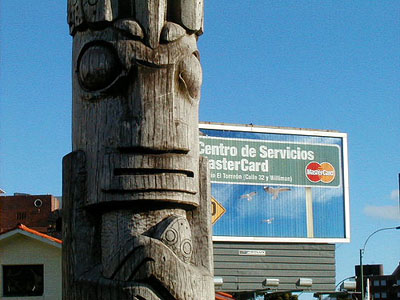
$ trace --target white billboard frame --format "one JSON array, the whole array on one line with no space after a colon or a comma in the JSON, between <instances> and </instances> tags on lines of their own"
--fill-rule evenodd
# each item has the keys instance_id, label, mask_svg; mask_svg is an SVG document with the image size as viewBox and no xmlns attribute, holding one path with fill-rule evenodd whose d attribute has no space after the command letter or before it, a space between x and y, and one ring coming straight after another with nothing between
<instances>
[{"instance_id":1,"label":"white billboard frame","mask_svg":"<svg viewBox=\"0 0 400 300\"><path fill-rule=\"evenodd\" d=\"M326 137L339 138L342 140L343 170L343 186L344 208L344 222L345 236L342 238L314 238L306 237L302 238L280 237L254 237L232 236L212 236L213 241L228 242L250 242L295 243L350 243L350 215L349 192L349 173L348 169L349 165L348 158L348 145L347 134L341 132L326 130L304 129L299 128L273 127L249 125L203 122L199 122L199 129L221 130L241 132L277 134L286 135L309 136Z\"/></svg>"}]
</instances>

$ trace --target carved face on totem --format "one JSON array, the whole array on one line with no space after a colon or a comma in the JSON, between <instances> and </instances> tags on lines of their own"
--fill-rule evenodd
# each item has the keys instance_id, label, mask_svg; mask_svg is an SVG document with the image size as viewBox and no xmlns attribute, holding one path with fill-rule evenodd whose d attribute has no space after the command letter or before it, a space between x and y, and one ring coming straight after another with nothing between
<instances>
[{"instance_id":1,"label":"carved face on totem","mask_svg":"<svg viewBox=\"0 0 400 300\"><path fill-rule=\"evenodd\" d=\"M73 46L73 150L84 150L88 172L87 179L87 205L118 201L145 200L166 201L194 205L198 204L198 110L202 77L197 46L197 35L201 33L203 12L202 1L168 0L68 0L68 22L74 39Z\"/></svg>"}]
</instances>

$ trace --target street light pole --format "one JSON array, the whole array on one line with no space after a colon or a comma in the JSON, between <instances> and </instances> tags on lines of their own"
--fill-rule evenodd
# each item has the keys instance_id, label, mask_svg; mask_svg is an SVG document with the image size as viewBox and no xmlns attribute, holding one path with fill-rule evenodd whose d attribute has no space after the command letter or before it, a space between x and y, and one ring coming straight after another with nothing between
<instances>
[{"instance_id":1,"label":"street light pole","mask_svg":"<svg viewBox=\"0 0 400 300\"><path fill-rule=\"evenodd\" d=\"M358 276L351 276L349 277L348 277L342 280L338 283L336 284L335 289L336 290L339 286L339 285L347 280L351 279L355 279L356 281L357 277Z\"/></svg>"},{"instance_id":2,"label":"street light pole","mask_svg":"<svg viewBox=\"0 0 400 300\"><path fill-rule=\"evenodd\" d=\"M361 294L362 300L366 300L365 299L364 282L363 261L362 261L365 250L366 245L368 241L372 236L378 232L386 230L390 230L394 229L396 230L400 229L400 226L396 226L398 227L392 227L382 228L375 231L368 236L364 244L362 249L360 249L360 264L361 290Z\"/></svg>"},{"instance_id":3,"label":"street light pole","mask_svg":"<svg viewBox=\"0 0 400 300\"><path fill-rule=\"evenodd\" d=\"M360 269L361 285L361 300L364 300L364 279L363 268L363 264L362 260L364 252L364 249L360 249Z\"/></svg>"}]
</instances>

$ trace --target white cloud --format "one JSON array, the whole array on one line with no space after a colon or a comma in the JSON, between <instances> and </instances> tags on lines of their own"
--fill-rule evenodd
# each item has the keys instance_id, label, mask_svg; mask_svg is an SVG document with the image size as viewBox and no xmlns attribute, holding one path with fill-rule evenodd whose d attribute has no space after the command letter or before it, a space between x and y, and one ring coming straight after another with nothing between
<instances>
[{"instance_id":1,"label":"white cloud","mask_svg":"<svg viewBox=\"0 0 400 300\"><path fill-rule=\"evenodd\" d=\"M393 190L391 193L391 199L396 201L397 200L399 199L399 190Z\"/></svg>"},{"instance_id":2,"label":"white cloud","mask_svg":"<svg viewBox=\"0 0 400 300\"><path fill-rule=\"evenodd\" d=\"M399 207L397 206L377 206L367 205L364 209L364 213L368 216L375 217L373 218L378 218L390 220L400 220L400 214Z\"/></svg>"},{"instance_id":3,"label":"white cloud","mask_svg":"<svg viewBox=\"0 0 400 300\"><path fill-rule=\"evenodd\" d=\"M316 202L324 203L325 202L329 202L338 197L344 197L344 192L342 188L342 187L338 188L322 188L318 190L317 189L313 189L313 201Z\"/></svg>"}]
</instances>

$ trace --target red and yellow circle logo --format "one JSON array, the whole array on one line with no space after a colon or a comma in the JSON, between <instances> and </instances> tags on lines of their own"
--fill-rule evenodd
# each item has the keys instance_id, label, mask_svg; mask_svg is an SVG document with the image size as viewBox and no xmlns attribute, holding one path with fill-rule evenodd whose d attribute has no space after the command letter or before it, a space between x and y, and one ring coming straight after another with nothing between
<instances>
[{"instance_id":1,"label":"red and yellow circle logo","mask_svg":"<svg viewBox=\"0 0 400 300\"><path fill-rule=\"evenodd\" d=\"M305 172L306 170L306 177L307 177L309 181L316 183L320 182L320 181L327 184L327 183L331 183L335 178L336 172L335 173L335 168L330 163L326 162L321 163L321 164L317 162L310 162L306 167Z\"/></svg>"}]
</instances>

